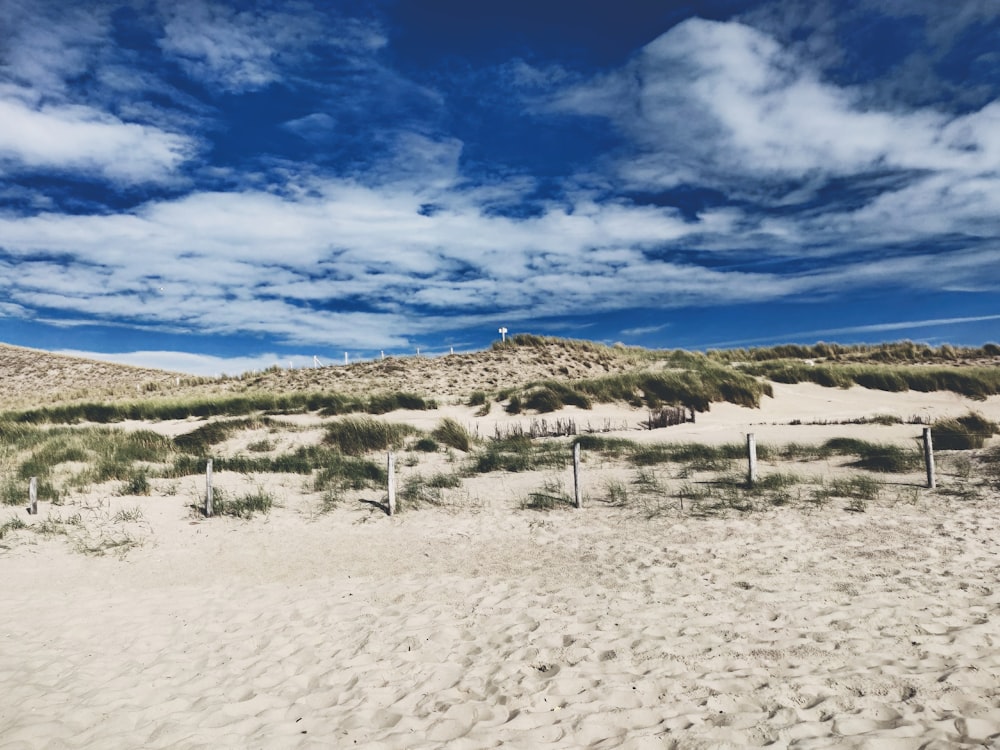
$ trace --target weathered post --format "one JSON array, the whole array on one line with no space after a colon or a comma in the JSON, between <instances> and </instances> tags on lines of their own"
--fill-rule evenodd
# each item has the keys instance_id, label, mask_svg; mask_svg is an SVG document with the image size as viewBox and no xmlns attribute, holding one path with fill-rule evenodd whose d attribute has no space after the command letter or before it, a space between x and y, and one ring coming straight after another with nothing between
<instances>
[{"instance_id":1,"label":"weathered post","mask_svg":"<svg viewBox=\"0 0 1000 750\"><path fill-rule=\"evenodd\" d=\"M582 501L580 467L580 443L575 443L573 449L573 464L574 486L574 503L576 508L582 508Z\"/></svg>"},{"instance_id":2,"label":"weathered post","mask_svg":"<svg viewBox=\"0 0 1000 750\"><path fill-rule=\"evenodd\" d=\"M388 494L388 515L391 516L395 514L396 504L395 469L395 458L393 452L387 453L387 472Z\"/></svg>"},{"instance_id":3,"label":"weathered post","mask_svg":"<svg viewBox=\"0 0 1000 750\"><path fill-rule=\"evenodd\" d=\"M31 477L29 484L29 515L37 515L38 511L37 506L37 477Z\"/></svg>"},{"instance_id":4,"label":"weathered post","mask_svg":"<svg viewBox=\"0 0 1000 750\"><path fill-rule=\"evenodd\" d=\"M932 489L936 488L936 482L931 429L930 427L923 427L923 442L927 481L927 488Z\"/></svg>"},{"instance_id":5,"label":"weathered post","mask_svg":"<svg viewBox=\"0 0 1000 750\"><path fill-rule=\"evenodd\" d=\"M748 485L754 485L758 478L757 458L755 438L754 434L748 432L747 437L748 473Z\"/></svg>"},{"instance_id":6,"label":"weathered post","mask_svg":"<svg viewBox=\"0 0 1000 750\"><path fill-rule=\"evenodd\" d=\"M212 479L213 463L212 459L208 459L206 467L206 485L205 508L205 517L212 517L214 512L213 503L213 496Z\"/></svg>"}]
</instances>

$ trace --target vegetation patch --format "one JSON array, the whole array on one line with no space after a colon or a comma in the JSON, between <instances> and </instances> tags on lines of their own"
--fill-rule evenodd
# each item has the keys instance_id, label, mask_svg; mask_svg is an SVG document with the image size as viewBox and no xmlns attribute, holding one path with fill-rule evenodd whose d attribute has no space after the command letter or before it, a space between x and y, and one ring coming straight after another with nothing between
<instances>
[{"instance_id":1,"label":"vegetation patch","mask_svg":"<svg viewBox=\"0 0 1000 750\"><path fill-rule=\"evenodd\" d=\"M936 420L932 425L932 441L935 448L943 450L969 450L982 448L987 439L1000 432L1000 426L976 413L970 413L962 417Z\"/></svg>"},{"instance_id":2,"label":"vegetation patch","mask_svg":"<svg viewBox=\"0 0 1000 750\"><path fill-rule=\"evenodd\" d=\"M11 517L0 526L0 540L2 540L5 536L11 532L26 528L27 524L21 519L17 517Z\"/></svg>"},{"instance_id":3,"label":"vegetation patch","mask_svg":"<svg viewBox=\"0 0 1000 750\"><path fill-rule=\"evenodd\" d=\"M274 503L273 495L259 487L254 490L240 495L231 495L219 489L213 490L213 511L215 515L235 517L245 519L250 519L257 513L265 514L269 513Z\"/></svg>"},{"instance_id":4,"label":"vegetation patch","mask_svg":"<svg viewBox=\"0 0 1000 750\"><path fill-rule=\"evenodd\" d=\"M442 444L463 452L469 452L471 445L471 439L467 430L455 420L451 418L444 418L438 425L431 434L432 438Z\"/></svg>"},{"instance_id":5,"label":"vegetation patch","mask_svg":"<svg viewBox=\"0 0 1000 750\"><path fill-rule=\"evenodd\" d=\"M397 493L398 509L416 509L424 505L442 506L444 499L444 490L456 488L461 485L461 478L455 474L443 473L437 473L427 477L416 475L408 478Z\"/></svg>"},{"instance_id":6,"label":"vegetation patch","mask_svg":"<svg viewBox=\"0 0 1000 750\"><path fill-rule=\"evenodd\" d=\"M1000 393L1000 367L975 367L909 366L845 364L810 364L800 361L778 360L753 363L744 368L746 373L769 378L775 382L788 383L812 382L827 387L847 387L858 385L871 389L895 392L914 390L923 392L940 391L950 391L978 400Z\"/></svg>"},{"instance_id":7,"label":"vegetation patch","mask_svg":"<svg viewBox=\"0 0 1000 750\"><path fill-rule=\"evenodd\" d=\"M402 448L405 438L418 432L416 428L406 424L385 422L369 418L346 418L328 425L324 439L324 444L332 446L345 455L360 456L371 452Z\"/></svg>"},{"instance_id":8,"label":"vegetation patch","mask_svg":"<svg viewBox=\"0 0 1000 750\"><path fill-rule=\"evenodd\" d=\"M531 439L523 434L489 442L483 451L472 456L468 471L475 474L489 473L495 471L522 472L546 468L564 468L569 462L567 445L544 442L534 444Z\"/></svg>"},{"instance_id":9,"label":"vegetation patch","mask_svg":"<svg viewBox=\"0 0 1000 750\"><path fill-rule=\"evenodd\" d=\"M529 493L527 497L521 502L521 508L526 510L547 511L562 507L574 507L574 500L558 480L547 480L540 489Z\"/></svg>"},{"instance_id":10,"label":"vegetation patch","mask_svg":"<svg viewBox=\"0 0 1000 750\"><path fill-rule=\"evenodd\" d=\"M423 410L436 408L436 402L411 393L397 393L375 394L366 399L333 393L292 392L288 393L256 392L222 397L197 397L181 400L152 400L104 403L100 402L80 403L9 412L0 415L0 420L26 424L72 424L87 422L104 424L132 420L162 421L195 418L250 416L254 414L319 412L326 417L354 413L382 414L399 409Z\"/></svg>"}]
</instances>

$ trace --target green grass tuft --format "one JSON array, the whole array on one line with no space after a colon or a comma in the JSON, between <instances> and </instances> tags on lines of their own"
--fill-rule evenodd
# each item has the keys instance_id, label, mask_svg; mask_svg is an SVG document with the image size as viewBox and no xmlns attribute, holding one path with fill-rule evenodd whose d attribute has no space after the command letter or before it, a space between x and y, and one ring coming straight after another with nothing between
<instances>
[{"instance_id":1,"label":"green grass tuft","mask_svg":"<svg viewBox=\"0 0 1000 750\"><path fill-rule=\"evenodd\" d=\"M389 423L371 418L346 418L331 424L327 427L324 443L334 447L345 455L358 456L377 451L402 448L405 437L419 432L415 427L400 423Z\"/></svg>"},{"instance_id":2,"label":"green grass tuft","mask_svg":"<svg viewBox=\"0 0 1000 750\"><path fill-rule=\"evenodd\" d=\"M946 450L969 450L982 448L987 439L1000 432L1000 426L976 413L970 413L962 417L936 420L932 425L932 441L935 449Z\"/></svg>"},{"instance_id":3,"label":"green grass tuft","mask_svg":"<svg viewBox=\"0 0 1000 750\"><path fill-rule=\"evenodd\" d=\"M452 418L444 418L438 425L431 434L434 439L445 445L464 452L469 452L471 445L471 439L467 430L460 424Z\"/></svg>"},{"instance_id":4,"label":"green grass tuft","mask_svg":"<svg viewBox=\"0 0 1000 750\"><path fill-rule=\"evenodd\" d=\"M17 517L11 517L0 526L0 539L2 539L10 532L26 528L27 525L24 521Z\"/></svg>"},{"instance_id":5,"label":"green grass tuft","mask_svg":"<svg viewBox=\"0 0 1000 750\"><path fill-rule=\"evenodd\" d=\"M213 511L215 515L221 515L249 519L258 513L267 514L272 509L274 502L273 495L259 487L253 491L236 497L231 497L226 493L217 490L213 492Z\"/></svg>"}]
</instances>

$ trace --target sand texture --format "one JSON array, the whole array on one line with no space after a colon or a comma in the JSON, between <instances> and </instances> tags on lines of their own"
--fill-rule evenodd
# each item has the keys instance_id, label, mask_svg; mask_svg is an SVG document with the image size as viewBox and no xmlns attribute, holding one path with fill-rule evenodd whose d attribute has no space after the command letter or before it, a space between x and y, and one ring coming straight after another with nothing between
<instances>
[{"instance_id":1,"label":"sand texture","mask_svg":"<svg viewBox=\"0 0 1000 750\"><path fill-rule=\"evenodd\" d=\"M150 499L145 543L122 559L84 557L56 539L17 546L2 556L0 625L0 748L129 747L611 748L782 747L942 748L995 746L1000 736L1000 530L995 496L977 503L931 501L880 505L860 515L835 507L713 518L655 517L606 506L538 513L493 507L459 511L432 509L390 518L370 508L345 508L320 517L278 508L265 520L193 519L179 500Z\"/></svg>"}]
</instances>

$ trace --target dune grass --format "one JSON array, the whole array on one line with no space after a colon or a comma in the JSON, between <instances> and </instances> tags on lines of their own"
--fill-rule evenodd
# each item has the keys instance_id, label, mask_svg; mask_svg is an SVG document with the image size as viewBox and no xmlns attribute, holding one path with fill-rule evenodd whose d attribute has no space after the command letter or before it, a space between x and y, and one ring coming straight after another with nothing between
<instances>
[{"instance_id":1,"label":"dune grass","mask_svg":"<svg viewBox=\"0 0 1000 750\"><path fill-rule=\"evenodd\" d=\"M444 418L431 433L431 437L439 443L463 452L468 452L472 444L472 439L465 427L464 427L452 418Z\"/></svg>"},{"instance_id":2,"label":"dune grass","mask_svg":"<svg viewBox=\"0 0 1000 750\"><path fill-rule=\"evenodd\" d=\"M970 450L982 448L986 440L996 434L1000 433L1000 425L985 418L978 414L970 413L961 417L936 420L932 425L932 437L934 448L942 450Z\"/></svg>"},{"instance_id":3,"label":"dune grass","mask_svg":"<svg viewBox=\"0 0 1000 750\"><path fill-rule=\"evenodd\" d=\"M565 467L569 460L567 447L563 444L545 441L535 442L525 435L516 435L489 442L483 450L471 456L466 469L467 474L480 474L498 471L504 471L516 473L544 469Z\"/></svg>"},{"instance_id":4,"label":"dune grass","mask_svg":"<svg viewBox=\"0 0 1000 750\"><path fill-rule=\"evenodd\" d=\"M324 444L332 446L345 455L360 456L371 452L402 448L405 438L419 432L416 428L404 423L390 423L370 418L355 418L351 417L334 422L327 427L324 439Z\"/></svg>"},{"instance_id":5,"label":"dune grass","mask_svg":"<svg viewBox=\"0 0 1000 750\"><path fill-rule=\"evenodd\" d=\"M727 402L754 408L759 406L761 396L772 396L771 386L739 370L701 363L697 369L627 372L596 378L567 381L546 380L531 384L511 397L512 406L516 402L516 408L508 407L508 412L517 413L526 409L544 413L554 411L569 405L589 410L593 403L626 402L633 406L654 409L667 405L679 405L700 412L707 412L713 402Z\"/></svg>"},{"instance_id":6,"label":"dune grass","mask_svg":"<svg viewBox=\"0 0 1000 750\"><path fill-rule=\"evenodd\" d=\"M365 398L334 393L301 392L275 393L254 392L240 395L190 397L183 399L153 399L138 401L79 403L0 413L0 421L33 424L76 424L82 422L105 424L133 420L161 421L195 418L248 416L254 414L319 412L323 417L357 413L382 414L401 409L424 410L437 408L436 402L411 393L377 393Z\"/></svg>"},{"instance_id":7,"label":"dune grass","mask_svg":"<svg viewBox=\"0 0 1000 750\"><path fill-rule=\"evenodd\" d=\"M871 389L892 392L918 391L923 392L948 391L979 400L1000 393L1000 367L970 367L914 366L887 364L810 364L796 360L776 360L753 363L743 368L746 373L768 378L776 382L794 384L804 382L815 383L822 386L847 388L856 385Z\"/></svg>"},{"instance_id":8,"label":"dune grass","mask_svg":"<svg viewBox=\"0 0 1000 750\"><path fill-rule=\"evenodd\" d=\"M27 524L21 519L19 517L13 516L2 524L0 524L0 541L10 532L20 530L26 528Z\"/></svg>"},{"instance_id":9,"label":"dune grass","mask_svg":"<svg viewBox=\"0 0 1000 750\"><path fill-rule=\"evenodd\" d=\"M213 491L213 512L215 516L227 516L244 519L250 519L256 514L266 514L270 512L274 504L274 496L262 488L258 487L252 491L237 495L232 495L218 488Z\"/></svg>"},{"instance_id":10,"label":"dune grass","mask_svg":"<svg viewBox=\"0 0 1000 750\"><path fill-rule=\"evenodd\" d=\"M821 342L814 345L801 345L791 344L747 349L709 350L706 355L715 360L725 362L758 362L789 359L847 361L896 364L909 363L946 363L964 360L977 360L1000 357L1000 345L988 343L981 347L957 347L946 344L935 348L930 345L905 341L869 344L845 345Z\"/></svg>"},{"instance_id":11,"label":"dune grass","mask_svg":"<svg viewBox=\"0 0 1000 750\"><path fill-rule=\"evenodd\" d=\"M426 505L439 506L444 503L444 490L457 488L461 486L461 479L457 474L451 473L438 472L429 476L415 475L407 478L400 488L397 494L397 511L418 509Z\"/></svg>"}]
</instances>

